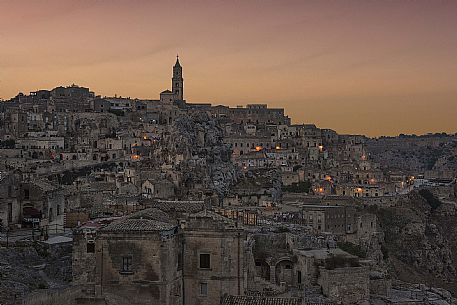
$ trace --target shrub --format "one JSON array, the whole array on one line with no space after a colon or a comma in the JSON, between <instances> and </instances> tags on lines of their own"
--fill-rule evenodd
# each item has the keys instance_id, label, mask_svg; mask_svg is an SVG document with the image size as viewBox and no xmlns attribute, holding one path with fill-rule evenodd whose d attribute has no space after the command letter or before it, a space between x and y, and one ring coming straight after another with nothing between
<instances>
[{"instance_id":1,"label":"shrub","mask_svg":"<svg viewBox=\"0 0 457 305\"><path fill-rule=\"evenodd\" d=\"M311 183L308 181L303 181L305 182L293 183L292 185L288 186L283 186L282 189L284 192L303 193L309 193L309 191L311 187Z\"/></svg>"}]
</instances>

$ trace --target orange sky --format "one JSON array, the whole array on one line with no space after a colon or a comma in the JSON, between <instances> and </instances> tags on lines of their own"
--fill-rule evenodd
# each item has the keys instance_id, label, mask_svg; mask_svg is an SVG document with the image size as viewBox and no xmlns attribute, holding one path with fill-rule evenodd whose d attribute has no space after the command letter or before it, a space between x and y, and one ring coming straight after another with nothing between
<instances>
[{"instance_id":1,"label":"orange sky","mask_svg":"<svg viewBox=\"0 0 457 305\"><path fill-rule=\"evenodd\" d=\"M205 0L169 1L43 0L0 0L0 98L8 99L20 92L27 93L38 89L73 84L87 86L100 95L118 95L142 98L158 98L159 92L171 86L171 68L178 52L184 71L185 98L190 102L208 102L233 106L251 103L267 103L273 107L284 107L295 123L314 123L321 127L334 129L341 133L361 133L373 136L384 134L440 132L457 132L457 1L401 0L340 0Z\"/></svg>"}]
</instances>

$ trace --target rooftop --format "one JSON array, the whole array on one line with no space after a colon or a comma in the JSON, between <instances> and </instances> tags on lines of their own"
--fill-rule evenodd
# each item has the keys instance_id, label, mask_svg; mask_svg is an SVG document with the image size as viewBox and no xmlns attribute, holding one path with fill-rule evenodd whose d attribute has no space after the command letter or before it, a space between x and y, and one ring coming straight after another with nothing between
<instances>
[{"instance_id":1,"label":"rooftop","mask_svg":"<svg viewBox=\"0 0 457 305\"><path fill-rule=\"evenodd\" d=\"M114 222L108 225L99 231L106 232L114 232L118 233L123 232L151 232L166 231L171 230L177 226L169 223L148 219L136 219L126 218Z\"/></svg>"},{"instance_id":2,"label":"rooftop","mask_svg":"<svg viewBox=\"0 0 457 305\"><path fill-rule=\"evenodd\" d=\"M274 297L252 296L230 296L230 295L223 299L222 305L302 305L302 299L298 298L280 298Z\"/></svg>"},{"instance_id":3,"label":"rooftop","mask_svg":"<svg viewBox=\"0 0 457 305\"><path fill-rule=\"evenodd\" d=\"M132 219L138 219L153 220L162 222L167 223L172 223L173 221L169 214L168 214L161 210L156 208L148 208L143 210L142 210L129 215L125 218Z\"/></svg>"},{"instance_id":4,"label":"rooftop","mask_svg":"<svg viewBox=\"0 0 457 305\"><path fill-rule=\"evenodd\" d=\"M183 213L195 213L204 210L205 205L203 201L177 201L155 200L145 200L144 203L149 206L160 210L167 213L173 211Z\"/></svg>"},{"instance_id":5,"label":"rooftop","mask_svg":"<svg viewBox=\"0 0 457 305\"><path fill-rule=\"evenodd\" d=\"M305 256L309 257L313 257L320 260L330 258L328 257L337 256L342 256L350 258L356 258L355 256L350 254L339 248L331 248L329 249L322 249L304 250L300 250L300 254L301 253Z\"/></svg>"}]
</instances>

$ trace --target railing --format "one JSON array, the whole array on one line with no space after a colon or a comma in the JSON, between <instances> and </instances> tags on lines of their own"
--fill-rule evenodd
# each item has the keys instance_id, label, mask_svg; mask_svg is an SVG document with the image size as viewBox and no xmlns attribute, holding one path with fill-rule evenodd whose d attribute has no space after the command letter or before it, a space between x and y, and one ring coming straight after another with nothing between
<instances>
[{"instance_id":1,"label":"railing","mask_svg":"<svg viewBox=\"0 0 457 305\"><path fill-rule=\"evenodd\" d=\"M13 244L17 244L22 242L26 242L30 241L33 242L41 240L47 240L50 234L60 234L65 233L70 231L62 225L58 224L53 224L51 225L46 225L38 228L34 228L17 230L13 230L7 229L0 232L0 244L4 246L8 247Z\"/></svg>"},{"instance_id":2,"label":"railing","mask_svg":"<svg viewBox=\"0 0 457 305\"><path fill-rule=\"evenodd\" d=\"M64 225L57 224L53 224L51 225L47 225L43 226L43 227L48 234L50 233L54 233L56 234L68 232L68 228L67 230Z\"/></svg>"},{"instance_id":3,"label":"railing","mask_svg":"<svg viewBox=\"0 0 457 305\"><path fill-rule=\"evenodd\" d=\"M38 229L12 231L8 229L1 232L0 233L0 244L4 246L8 247L12 244L16 244L17 242L30 241L37 241L40 235L40 230Z\"/></svg>"}]
</instances>

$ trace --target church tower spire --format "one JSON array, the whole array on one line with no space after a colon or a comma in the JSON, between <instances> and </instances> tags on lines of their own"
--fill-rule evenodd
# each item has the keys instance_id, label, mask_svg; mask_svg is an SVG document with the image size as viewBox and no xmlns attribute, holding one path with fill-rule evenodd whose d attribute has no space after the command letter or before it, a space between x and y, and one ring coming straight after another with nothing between
<instances>
[{"instance_id":1,"label":"church tower spire","mask_svg":"<svg viewBox=\"0 0 457 305\"><path fill-rule=\"evenodd\" d=\"M184 100L183 95L183 85L182 68L179 61L179 55L177 55L176 63L175 64L173 68L172 85L172 91L174 95L176 100L180 100L182 101Z\"/></svg>"}]
</instances>

